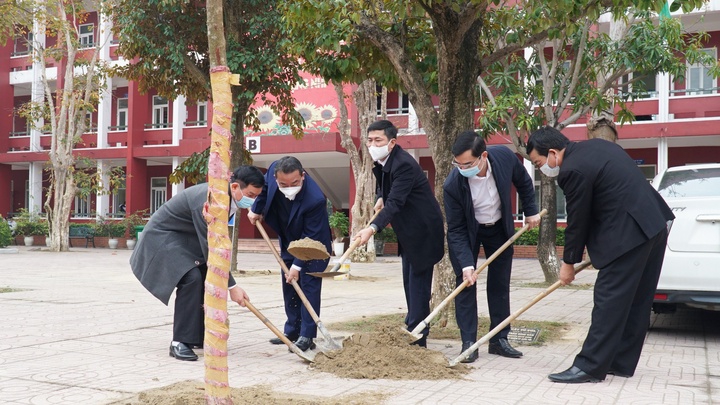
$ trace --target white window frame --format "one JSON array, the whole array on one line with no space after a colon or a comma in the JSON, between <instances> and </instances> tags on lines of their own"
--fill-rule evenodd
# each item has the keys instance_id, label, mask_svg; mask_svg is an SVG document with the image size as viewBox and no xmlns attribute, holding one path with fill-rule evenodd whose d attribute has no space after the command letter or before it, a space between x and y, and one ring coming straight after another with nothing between
<instances>
[{"instance_id":1,"label":"white window frame","mask_svg":"<svg viewBox=\"0 0 720 405\"><path fill-rule=\"evenodd\" d=\"M95 46L94 23L90 23L84 24L79 25L78 30L80 49L93 47Z\"/></svg>"},{"instance_id":2,"label":"white window frame","mask_svg":"<svg viewBox=\"0 0 720 405\"><path fill-rule=\"evenodd\" d=\"M164 204L167 200L167 178L163 177L151 177L150 182L150 214L152 214ZM164 186L154 186L155 180L163 182Z\"/></svg>"},{"instance_id":3,"label":"white window frame","mask_svg":"<svg viewBox=\"0 0 720 405\"><path fill-rule=\"evenodd\" d=\"M115 215L121 213L119 207L122 204L126 203L126 187L125 180L122 180L122 184L118 185L113 192L113 198L112 211Z\"/></svg>"},{"instance_id":4,"label":"white window frame","mask_svg":"<svg viewBox=\"0 0 720 405\"><path fill-rule=\"evenodd\" d=\"M688 64L685 83L686 85L686 94L690 95L717 94L716 86L716 79L709 74L709 67L697 63L695 64ZM717 48L704 48L702 51L711 55L717 60ZM698 70L701 72L698 76L699 83L696 84L691 82L692 78L692 70ZM709 84L705 82L709 80Z\"/></svg>"},{"instance_id":5,"label":"white window frame","mask_svg":"<svg viewBox=\"0 0 720 405\"><path fill-rule=\"evenodd\" d=\"M127 130L128 114L128 97L118 98L117 104L116 117L116 127L115 125L116 130L123 131ZM124 107L121 107L121 103L124 101L125 105Z\"/></svg>"},{"instance_id":6,"label":"white window frame","mask_svg":"<svg viewBox=\"0 0 720 405\"><path fill-rule=\"evenodd\" d=\"M208 126L208 104L207 100L202 102L198 102L197 105L196 126Z\"/></svg>"},{"instance_id":7,"label":"white window frame","mask_svg":"<svg viewBox=\"0 0 720 405\"><path fill-rule=\"evenodd\" d=\"M169 100L166 99L160 96L155 95L153 98L153 111L152 120L153 128L168 128L169 124Z\"/></svg>"},{"instance_id":8,"label":"white window frame","mask_svg":"<svg viewBox=\"0 0 720 405\"><path fill-rule=\"evenodd\" d=\"M633 72L630 72L619 79L618 93L622 95L624 93L633 93L633 83L627 83L634 79L637 73ZM653 90L646 89L642 90L645 92L637 95L637 98L641 99L656 98L658 97L658 92L657 75L654 75L655 86ZM644 76L651 77L651 73L647 75L639 75Z\"/></svg>"},{"instance_id":9,"label":"white window frame","mask_svg":"<svg viewBox=\"0 0 720 405\"><path fill-rule=\"evenodd\" d=\"M89 195L84 198L80 196L75 196L74 201L74 208L73 212L74 216L79 217L90 217L92 195Z\"/></svg>"},{"instance_id":10,"label":"white window frame","mask_svg":"<svg viewBox=\"0 0 720 405\"><path fill-rule=\"evenodd\" d=\"M32 32L28 32L26 36L18 37L14 38L13 45L13 49L12 56L18 57L25 56L30 54L32 50L33 36ZM19 44L23 44L22 45L23 50L18 50Z\"/></svg>"}]
</instances>

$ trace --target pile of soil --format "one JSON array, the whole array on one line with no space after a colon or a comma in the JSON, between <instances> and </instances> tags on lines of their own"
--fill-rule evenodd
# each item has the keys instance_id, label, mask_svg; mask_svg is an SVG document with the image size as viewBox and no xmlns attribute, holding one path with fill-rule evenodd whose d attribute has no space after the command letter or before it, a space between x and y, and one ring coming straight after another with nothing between
<instances>
[{"instance_id":1,"label":"pile of soil","mask_svg":"<svg viewBox=\"0 0 720 405\"><path fill-rule=\"evenodd\" d=\"M300 260L322 260L330 257L325 246L320 242L307 237L299 240L293 241L288 245L288 252Z\"/></svg>"},{"instance_id":2,"label":"pile of soil","mask_svg":"<svg viewBox=\"0 0 720 405\"><path fill-rule=\"evenodd\" d=\"M357 333L344 341L342 350L325 353L319 353L315 358L315 363L310 367L317 370L331 373L343 378L366 379L423 380L460 379L471 370L466 365L460 364L450 369L449 362L442 353L417 346L409 344L408 334L404 332L398 327L387 327L378 332L365 332Z\"/></svg>"},{"instance_id":3,"label":"pile of soil","mask_svg":"<svg viewBox=\"0 0 720 405\"><path fill-rule=\"evenodd\" d=\"M367 392L332 398L279 392L275 392L268 385L261 385L242 388L231 388L231 396L235 404L248 404L281 405L287 404L300 405L343 405L348 404L355 405L376 404L381 403L385 398L384 394L372 392ZM115 402L111 405L206 405L204 385L197 381L184 381L166 387L145 391L130 399Z\"/></svg>"}]
</instances>

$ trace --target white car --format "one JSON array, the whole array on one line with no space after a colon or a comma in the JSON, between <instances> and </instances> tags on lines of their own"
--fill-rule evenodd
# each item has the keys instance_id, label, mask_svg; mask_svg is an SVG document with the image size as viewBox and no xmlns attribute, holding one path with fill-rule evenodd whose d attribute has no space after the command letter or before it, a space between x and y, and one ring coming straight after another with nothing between
<instances>
[{"instance_id":1,"label":"white car","mask_svg":"<svg viewBox=\"0 0 720 405\"><path fill-rule=\"evenodd\" d=\"M653 311L657 313L674 311L678 305L715 310L720 310L720 164L703 164L669 168L655 177L653 185L663 197L672 210L676 217L671 227L662 269L654 300Z\"/></svg>"}]
</instances>

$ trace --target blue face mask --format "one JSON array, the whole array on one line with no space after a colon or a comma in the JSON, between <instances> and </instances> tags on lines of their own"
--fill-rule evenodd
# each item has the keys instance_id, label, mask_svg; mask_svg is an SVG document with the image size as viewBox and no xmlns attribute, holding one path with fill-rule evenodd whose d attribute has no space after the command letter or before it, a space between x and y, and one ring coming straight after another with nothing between
<instances>
[{"instance_id":1,"label":"blue face mask","mask_svg":"<svg viewBox=\"0 0 720 405\"><path fill-rule=\"evenodd\" d=\"M241 199L237 201L236 202L237 207L241 209L247 209L251 207L255 201L255 199L251 198L248 197L243 195Z\"/></svg>"},{"instance_id":2,"label":"blue face mask","mask_svg":"<svg viewBox=\"0 0 720 405\"><path fill-rule=\"evenodd\" d=\"M474 166L467 169L462 169L458 168L459 173L465 177L470 178L477 175L480 171L480 170L479 166Z\"/></svg>"}]
</instances>

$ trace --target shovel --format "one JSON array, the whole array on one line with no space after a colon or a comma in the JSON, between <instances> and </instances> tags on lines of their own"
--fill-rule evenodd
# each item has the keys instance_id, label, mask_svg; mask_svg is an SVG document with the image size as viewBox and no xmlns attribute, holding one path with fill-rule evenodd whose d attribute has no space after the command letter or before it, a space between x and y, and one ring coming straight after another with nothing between
<instances>
[{"instance_id":1,"label":"shovel","mask_svg":"<svg viewBox=\"0 0 720 405\"><path fill-rule=\"evenodd\" d=\"M315 277L330 277L340 275L345 273L338 271L341 267L342 264L356 248L360 245L361 241L359 238L355 238L343 255L338 259L338 263L327 267L323 272L309 273L308 274ZM376 218L380 211L378 209L368 222L368 226Z\"/></svg>"},{"instance_id":2,"label":"shovel","mask_svg":"<svg viewBox=\"0 0 720 405\"><path fill-rule=\"evenodd\" d=\"M412 342L420 339L424 336L420 332L427 327L430 323L449 302L453 299L465 288L470 284L466 279L449 295L422 321L411 331L401 329L412 336ZM527 224L520 229L507 241L500 247L477 268L474 272L475 276L479 275L482 271L508 247L514 243L523 233L529 229L529 224ZM541 217L547 214L547 210L543 209L539 214Z\"/></svg>"},{"instance_id":3,"label":"shovel","mask_svg":"<svg viewBox=\"0 0 720 405\"><path fill-rule=\"evenodd\" d=\"M253 305L248 301L250 300L245 300L245 306L265 324L268 328L290 348L290 350L305 360L309 362L314 362L315 353L309 351L306 353L302 351L291 341L276 327Z\"/></svg>"},{"instance_id":4,"label":"shovel","mask_svg":"<svg viewBox=\"0 0 720 405\"><path fill-rule=\"evenodd\" d=\"M519 316L542 299L563 285L559 280L539 294L530 302L516 311L499 324L488 333L466 350L461 353L458 357L451 361L448 366L453 367L466 358L481 345L487 342ZM575 274L590 266L591 262L589 259L582 262L575 267Z\"/></svg>"},{"instance_id":5,"label":"shovel","mask_svg":"<svg viewBox=\"0 0 720 405\"><path fill-rule=\"evenodd\" d=\"M295 279L291 283L303 303L323 336L326 340L329 347L334 350L342 349L342 346L334 340L307 299L304 293ZM260 221L256 221L256 226L262 235L286 275L289 275L289 270L275 247L270 240L263 226Z\"/></svg>"}]
</instances>

